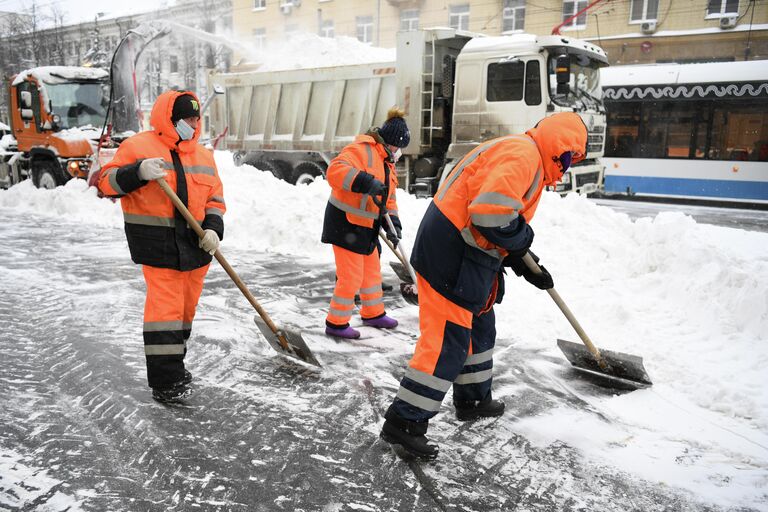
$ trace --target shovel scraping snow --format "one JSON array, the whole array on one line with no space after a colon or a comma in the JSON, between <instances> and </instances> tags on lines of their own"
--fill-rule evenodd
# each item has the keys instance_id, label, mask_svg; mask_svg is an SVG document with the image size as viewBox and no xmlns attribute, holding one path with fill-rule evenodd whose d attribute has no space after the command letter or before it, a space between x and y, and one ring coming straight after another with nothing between
<instances>
[{"instance_id":1,"label":"shovel scraping snow","mask_svg":"<svg viewBox=\"0 0 768 512\"><path fill-rule=\"evenodd\" d=\"M555 289L546 290L558 306L582 340L583 344L579 344L563 340L558 340L559 347L574 368L603 378L605 382L614 387L622 389L639 389L653 385L644 367L642 358L638 356L605 350L600 350L593 344L572 313ZM543 272L530 254L526 253L523 257L523 261L532 272L539 274Z\"/></svg>"},{"instance_id":2,"label":"shovel scraping snow","mask_svg":"<svg viewBox=\"0 0 768 512\"><path fill-rule=\"evenodd\" d=\"M409 262L402 244L398 244L397 249L394 245L386 236L382 229L379 233L380 237L399 259L401 263L392 262L390 265L397 275L401 280L400 287L401 294L407 302L414 305L418 305L418 293L415 273ZM391 232L396 232L389 213L384 212L384 216L390 228Z\"/></svg>"},{"instance_id":3,"label":"shovel scraping snow","mask_svg":"<svg viewBox=\"0 0 768 512\"><path fill-rule=\"evenodd\" d=\"M289 357L297 359L316 366L321 366L308 347L302 337L300 332L289 329L277 327L224 257L220 250L216 250L214 256L259 315L256 319L256 323L269 344L278 352ZM184 217L188 224L201 239L204 235L204 231L195 218L164 179L160 178L156 181Z\"/></svg>"}]
</instances>

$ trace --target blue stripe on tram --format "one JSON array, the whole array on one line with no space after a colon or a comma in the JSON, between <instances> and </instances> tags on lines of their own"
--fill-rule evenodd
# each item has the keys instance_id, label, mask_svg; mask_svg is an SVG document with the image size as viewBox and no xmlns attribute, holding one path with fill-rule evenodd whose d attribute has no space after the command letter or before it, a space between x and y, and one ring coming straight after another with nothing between
<instances>
[{"instance_id":1,"label":"blue stripe on tram","mask_svg":"<svg viewBox=\"0 0 768 512\"><path fill-rule=\"evenodd\" d=\"M667 178L632 176L615 176L607 175L605 179L605 192L626 193L628 186L633 193L644 194L674 195L679 196L727 198L747 200L768 200L768 182L694 179ZM768 181L768 171L766 177Z\"/></svg>"}]
</instances>

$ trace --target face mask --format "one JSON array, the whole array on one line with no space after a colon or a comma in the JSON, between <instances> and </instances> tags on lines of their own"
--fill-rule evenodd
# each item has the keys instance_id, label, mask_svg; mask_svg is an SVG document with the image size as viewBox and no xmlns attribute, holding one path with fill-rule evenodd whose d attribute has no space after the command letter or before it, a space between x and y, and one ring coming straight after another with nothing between
<instances>
[{"instance_id":1,"label":"face mask","mask_svg":"<svg viewBox=\"0 0 768 512\"><path fill-rule=\"evenodd\" d=\"M393 163L395 163L401 158L402 154L401 148L398 148L392 155L392 159Z\"/></svg>"},{"instance_id":2,"label":"face mask","mask_svg":"<svg viewBox=\"0 0 768 512\"><path fill-rule=\"evenodd\" d=\"M177 133L182 140L189 140L193 138L195 131L195 129L190 126L187 122L182 119L177 122L175 126Z\"/></svg>"}]
</instances>

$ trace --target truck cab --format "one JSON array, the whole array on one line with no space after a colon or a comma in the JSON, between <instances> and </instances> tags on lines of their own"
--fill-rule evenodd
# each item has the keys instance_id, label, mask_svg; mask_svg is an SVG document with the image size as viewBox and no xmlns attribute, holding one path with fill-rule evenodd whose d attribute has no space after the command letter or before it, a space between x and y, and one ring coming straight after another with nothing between
<instances>
[{"instance_id":1,"label":"truck cab","mask_svg":"<svg viewBox=\"0 0 768 512\"><path fill-rule=\"evenodd\" d=\"M108 73L103 69L60 66L47 66L27 70L13 77L9 89L9 104L11 128L16 144L18 169L0 169L0 180L10 184L21 179L31 178L37 187L52 188L65 183L73 177L83 178L87 176L106 114L108 102Z\"/></svg>"},{"instance_id":2,"label":"truck cab","mask_svg":"<svg viewBox=\"0 0 768 512\"><path fill-rule=\"evenodd\" d=\"M422 76L403 74L399 92L407 91L398 98L410 106L409 124L415 124L418 132L416 140L406 151L413 159L415 182L407 184L408 188L420 195L432 195L439 184L463 156L484 141L505 135L524 132L546 116L559 112L577 112L582 118L589 131L586 159L567 173L557 190L564 193L570 191L586 193L596 190L602 182L603 168L598 159L602 155L605 132L605 112L601 97L599 68L608 65L605 53L598 47L586 42L565 37L518 34L510 36L487 37L447 30L418 33L401 33L403 39L398 49L398 60L410 50L412 63L424 62ZM412 54L424 47L422 57L414 59ZM418 90L420 94L411 94L410 89ZM415 109L421 115L413 116Z\"/></svg>"}]
</instances>

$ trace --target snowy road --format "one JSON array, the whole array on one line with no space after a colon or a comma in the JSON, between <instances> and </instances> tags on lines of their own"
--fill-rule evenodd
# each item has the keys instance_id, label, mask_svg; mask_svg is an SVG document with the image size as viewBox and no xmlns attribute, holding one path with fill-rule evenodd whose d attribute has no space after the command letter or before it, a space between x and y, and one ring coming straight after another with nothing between
<instances>
[{"instance_id":1,"label":"snowy road","mask_svg":"<svg viewBox=\"0 0 768 512\"><path fill-rule=\"evenodd\" d=\"M394 295L387 296L388 309L402 322L396 333L385 337L367 329L359 342L338 344L323 337L318 326L332 290L333 267L284 256L225 248L227 257L278 322L287 318L299 324L325 368L319 372L278 357L257 336L249 306L215 263L208 279L190 343L188 366L196 377L197 392L187 406L167 407L152 401L146 385L141 335L143 292L140 270L129 261L122 231L31 215L15 216L10 209L0 209L4 222L0 224L2 291L0 295L0 397L0 510L142 510L455 511L701 511L758 509L717 507L681 488L647 480L587 456L563 441L535 445L519 433L518 422L564 408L585 413L610 425L613 417L601 406L611 393L575 378L559 356L518 348L508 339L498 340L494 385L497 395L506 398L508 410L503 418L467 424L454 420L449 398L430 432L442 447L438 462L420 465L401 461L378 438L382 411L388 405L413 347L418 311ZM692 446L679 465L692 465L708 452L706 446Z\"/></svg>"}]
</instances>

